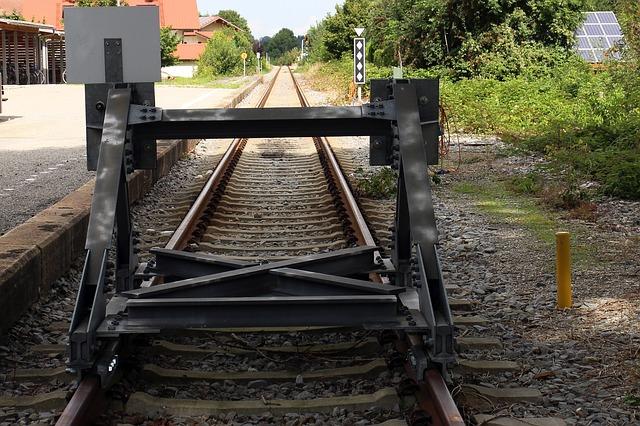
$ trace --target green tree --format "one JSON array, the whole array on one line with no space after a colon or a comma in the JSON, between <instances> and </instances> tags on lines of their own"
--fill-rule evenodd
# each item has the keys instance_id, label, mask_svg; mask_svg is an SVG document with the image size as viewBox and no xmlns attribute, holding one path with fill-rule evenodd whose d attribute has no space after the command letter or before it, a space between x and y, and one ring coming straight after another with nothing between
<instances>
[{"instance_id":1,"label":"green tree","mask_svg":"<svg viewBox=\"0 0 640 426\"><path fill-rule=\"evenodd\" d=\"M298 59L300 55L300 49L296 48L293 48L283 54L273 62L277 65L291 65L298 60Z\"/></svg>"},{"instance_id":2,"label":"green tree","mask_svg":"<svg viewBox=\"0 0 640 426\"><path fill-rule=\"evenodd\" d=\"M240 15L237 11L233 10L220 10L217 15L235 25L243 30L246 34L250 41L254 39L251 31L246 19Z\"/></svg>"},{"instance_id":3,"label":"green tree","mask_svg":"<svg viewBox=\"0 0 640 426\"><path fill-rule=\"evenodd\" d=\"M365 27L368 41L368 58L376 64L384 66L401 64L419 68L441 69L458 77L480 75L501 78L517 75L531 63L538 70L565 60L572 52L575 28L582 22L586 2L605 5L610 0L346 0L342 6L337 6L335 12L309 31L311 58L318 60L338 59L352 51L353 27Z\"/></svg>"},{"instance_id":4,"label":"green tree","mask_svg":"<svg viewBox=\"0 0 640 426\"><path fill-rule=\"evenodd\" d=\"M169 27L164 27L160 29L160 38L161 60L161 67L170 66L176 64L178 60L173 54L181 40L179 36Z\"/></svg>"},{"instance_id":5,"label":"green tree","mask_svg":"<svg viewBox=\"0 0 640 426\"><path fill-rule=\"evenodd\" d=\"M242 75L243 63L241 56L243 52L247 54L247 71L250 72L254 69L257 60L252 52L252 43L245 34L231 29L225 29L220 31L216 31L208 42L203 53L199 59L198 70L198 76L212 77L220 75Z\"/></svg>"},{"instance_id":6,"label":"green tree","mask_svg":"<svg viewBox=\"0 0 640 426\"><path fill-rule=\"evenodd\" d=\"M297 47L297 40L294 34L290 29L286 28L282 28L270 39L266 46L266 49L270 56L274 61L286 53Z\"/></svg>"},{"instance_id":7,"label":"green tree","mask_svg":"<svg viewBox=\"0 0 640 426\"><path fill-rule=\"evenodd\" d=\"M343 6L336 6L336 13L327 17L323 24L323 42L328 56L332 59L339 59L344 53L349 52L353 49L353 38L356 35L353 28L360 27L367 27L367 22L369 18L369 12L372 5L372 0L346 0Z\"/></svg>"},{"instance_id":8,"label":"green tree","mask_svg":"<svg viewBox=\"0 0 640 426\"><path fill-rule=\"evenodd\" d=\"M326 46L324 42L324 22L323 20L310 28L307 32L307 61L315 62L320 61L326 61L331 59L326 49Z\"/></svg>"}]
</instances>

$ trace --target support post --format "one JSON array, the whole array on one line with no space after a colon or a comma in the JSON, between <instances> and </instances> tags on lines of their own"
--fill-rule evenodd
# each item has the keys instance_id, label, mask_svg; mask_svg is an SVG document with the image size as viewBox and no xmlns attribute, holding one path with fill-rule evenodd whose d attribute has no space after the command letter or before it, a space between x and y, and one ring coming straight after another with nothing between
<instances>
[{"instance_id":1,"label":"support post","mask_svg":"<svg viewBox=\"0 0 640 426\"><path fill-rule=\"evenodd\" d=\"M48 43L46 37L41 40L41 49L42 47L41 56L42 68L44 73L45 79L44 83L48 85L50 81L49 68L49 56Z\"/></svg>"},{"instance_id":2,"label":"support post","mask_svg":"<svg viewBox=\"0 0 640 426\"><path fill-rule=\"evenodd\" d=\"M437 365L445 373L448 364L455 362L454 344L453 340L454 328L437 252L438 235L427 167L427 152L423 137L423 128L420 118L416 90L410 81L395 81L393 89L396 104L397 126L399 150L399 215L408 214L408 225L405 217L397 219L396 240L396 256L401 260L405 259L406 254L400 256L401 250L410 250L415 245L415 270L411 282L417 290L420 310L430 327L430 338L425 344L431 362ZM406 238L407 232L412 243L407 246ZM401 242L405 245L404 249L398 246ZM406 204L400 193L405 194Z\"/></svg>"},{"instance_id":3,"label":"support post","mask_svg":"<svg viewBox=\"0 0 640 426\"><path fill-rule=\"evenodd\" d=\"M52 38L50 42L51 44L51 51L52 67L51 65L52 75L51 81L54 85L55 84L57 83L56 66L57 63L56 58L56 43L54 39Z\"/></svg>"},{"instance_id":4,"label":"support post","mask_svg":"<svg viewBox=\"0 0 640 426\"><path fill-rule=\"evenodd\" d=\"M7 84L7 50L6 31L2 30L0 30L0 34L2 49L2 84L5 85Z\"/></svg>"},{"instance_id":5,"label":"support post","mask_svg":"<svg viewBox=\"0 0 640 426\"><path fill-rule=\"evenodd\" d=\"M116 291L120 292L134 289L133 282L133 277L137 263L136 257L133 251L133 239L129 207L129 200L126 173L126 163L121 167L116 214L116 226L117 230L116 237L117 241L116 264Z\"/></svg>"},{"instance_id":6,"label":"support post","mask_svg":"<svg viewBox=\"0 0 640 426\"><path fill-rule=\"evenodd\" d=\"M25 55L25 64L27 81L27 85L31 85L31 72L30 65L31 57L29 49L30 49L29 44L30 46L29 39L30 37L28 33L24 33Z\"/></svg>"},{"instance_id":7,"label":"support post","mask_svg":"<svg viewBox=\"0 0 640 426\"><path fill-rule=\"evenodd\" d=\"M13 34L14 42L14 64L15 76L15 80L14 84L15 84L19 85L20 83L19 71L18 54L18 32L14 30Z\"/></svg>"},{"instance_id":8,"label":"support post","mask_svg":"<svg viewBox=\"0 0 640 426\"><path fill-rule=\"evenodd\" d=\"M96 180L86 241L87 254L81 282L70 328L70 367L85 369L92 367L98 348L96 333L98 327L105 317L106 311L106 302L103 290L106 272L108 252L111 246L113 232L117 211L122 217L124 209L118 206L124 197L121 187L126 185L126 178L122 171L131 92L130 88L110 89L105 112L104 125L100 147Z\"/></svg>"},{"instance_id":9,"label":"support post","mask_svg":"<svg viewBox=\"0 0 640 426\"><path fill-rule=\"evenodd\" d=\"M556 232L556 270L557 292L557 305L559 309L572 308L572 294L571 271L570 237L569 232Z\"/></svg>"}]
</instances>

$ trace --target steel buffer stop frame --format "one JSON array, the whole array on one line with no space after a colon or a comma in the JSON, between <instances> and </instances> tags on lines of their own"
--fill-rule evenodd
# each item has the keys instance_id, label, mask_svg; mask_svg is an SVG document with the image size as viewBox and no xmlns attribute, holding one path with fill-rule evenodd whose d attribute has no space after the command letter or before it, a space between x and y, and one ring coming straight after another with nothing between
<instances>
[{"instance_id":1,"label":"steel buffer stop frame","mask_svg":"<svg viewBox=\"0 0 640 426\"><path fill-rule=\"evenodd\" d=\"M438 256L436 225L427 166L438 162L438 80L372 80L372 102L361 106L341 107L210 109L162 109L155 106L154 82L160 79L158 13L156 6L105 8L73 8L65 10L69 82L85 83L88 169L98 170L86 243L87 255L69 333L70 366L82 376L96 373L107 387L117 367L118 355L128 335L155 333L174 329L294 326L338 326L391 331L418 336L409 356L418 380L422 380L427 369L436 368L443 372L455 361L453 325ZM373 283L366 277L390 263L374 257L377 247L361 246L261 265L211 255L158 248L152 250L156 260L141 268L134 253L127 190L127 175L135 169L155 169L157 139L352 136L370 135L370 164L391 164L399 170L394 239L391 261L394 269L386 269L394 285ZM104 292L109 254L115 249L116 288L114 296L107 301ZM149 287L149 277L156 277L163 283Z\"/></svg>"}]
</instances>

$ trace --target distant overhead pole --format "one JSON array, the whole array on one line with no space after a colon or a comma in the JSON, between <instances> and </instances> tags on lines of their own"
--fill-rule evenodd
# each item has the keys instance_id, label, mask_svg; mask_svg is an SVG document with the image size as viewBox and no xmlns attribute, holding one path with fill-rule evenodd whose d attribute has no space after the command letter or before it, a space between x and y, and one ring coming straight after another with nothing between
<instances>
[{"instance_id":1,"label":"distant overhead pole","mask_svg":"<svg viewBox=\"0 0 640 426\"><path fill-rule=\"evenodd\" d=\"M354 82L357 86L358 92L358 98L359 102L362 102L362 87L366 82L366 74L365 51L365 38L360 36L364 33L364 28L357 27L355 31L357 35L354 39Z\"/></svg>"}]
</instances>

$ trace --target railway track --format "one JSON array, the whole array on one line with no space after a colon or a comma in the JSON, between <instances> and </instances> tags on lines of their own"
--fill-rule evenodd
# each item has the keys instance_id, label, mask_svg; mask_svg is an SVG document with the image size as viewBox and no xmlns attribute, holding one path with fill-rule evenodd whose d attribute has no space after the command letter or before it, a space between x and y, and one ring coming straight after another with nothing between
<instances>
[{"instance_id":1,"label":"railway track","mask_svg":"<svg viewBox=\"0 0 640 426\"><path fill-rule=\"evenodd\" d=\"M20 394L31 395L21 399L4 419L41 418L52 424L57 406L74 393L58 424L86 424L88 419L101 414L99 424L161 422L180 424L198 421L220 424L274 422L278 424L445 424L458 414L441 377L431 375L422 388L416 387L406 367L405 341L392 336L396 345L383 345L372 332L315 328L300 329L273 329L197 330L136 340L130 347L124 377L105 394L93 378L82 381L77 389L70 374L64 371L64 345L42 343L23 348L25 355L13 372L4 376ZM374 245L368 222L381 246L389 245L394 203L363 198L358 199L369 221L365 222L340 169L350 174L356 166L339 141L322 138L294 139L242 139L204 143L207 155L188 171L180 190L166 190L151 204L133 208L140 231L138 246L142 260L149 260L150 247L178 248L186 251L222 254L246 261L266 262L360 244ZM463 299L450 299L462 337L458 338L460 349L478 361L461 361L466 377L481 377L501 370L518 371L518 365L494 361L482 364L482 352L501 347L497 339L473 336L473 326L483 324L483 318L471 316L474 307ZM288 69L283 69L269 83L256 105L263 107L309 104ZM61 341L69 325L64 321L48 325L50 341ZM62 317L71 309L72 294L61 294ZM492 396L479 391L477 386L470 389L487 403ZM512 391L529 399L536 392ZM483 409L492 413L500 403ZM374 281L384 281L384 276L372 275ZM454 294L460 291L454 285L448 289ZM154 285L153 278L142 285ZM309 219L309 213L322 219ZM184 167L174 173L185 174Z\"/></svg>"},{"instance_id":2,"label":"railway track","mask_svg":"<svg viewBox=\"0 0 640 426\"><path fill-rule=\"evenodd\" d=\"M404 356L392 345L381 345L372 332L315 328L302 329L274 329L198 330L152 339L139 339L132 345L134 356L128 356L126 376L105 395L99 389L96 381L84 379L57 424L81 424L96 413L88 407L109 407L99 420L106 425L114 419L123 422L151 419L178 422L196 419L218 422L266 421L281 424L405 424L406 420L413 424L454 424L458 414L441 377L431 377L431 386L419 388L404 373ZM165 248L220 255L253 262L272 262L306 254L315 254L361 244L373 245L373 239L327 140L323 138L234 139L198 193L176 194L165 210L173 210L173 217L184 215L172 235L141 235L144 247L163 244ZM258 103L259 107L309 105L289 68L282 68L275 75ZM155 276L141 283L143 287L157 285ZM381 282L387 279L373 273L372 279ZM399 349L404 345L398 338L394 338Z\"/></svg>"}]
</instances>

